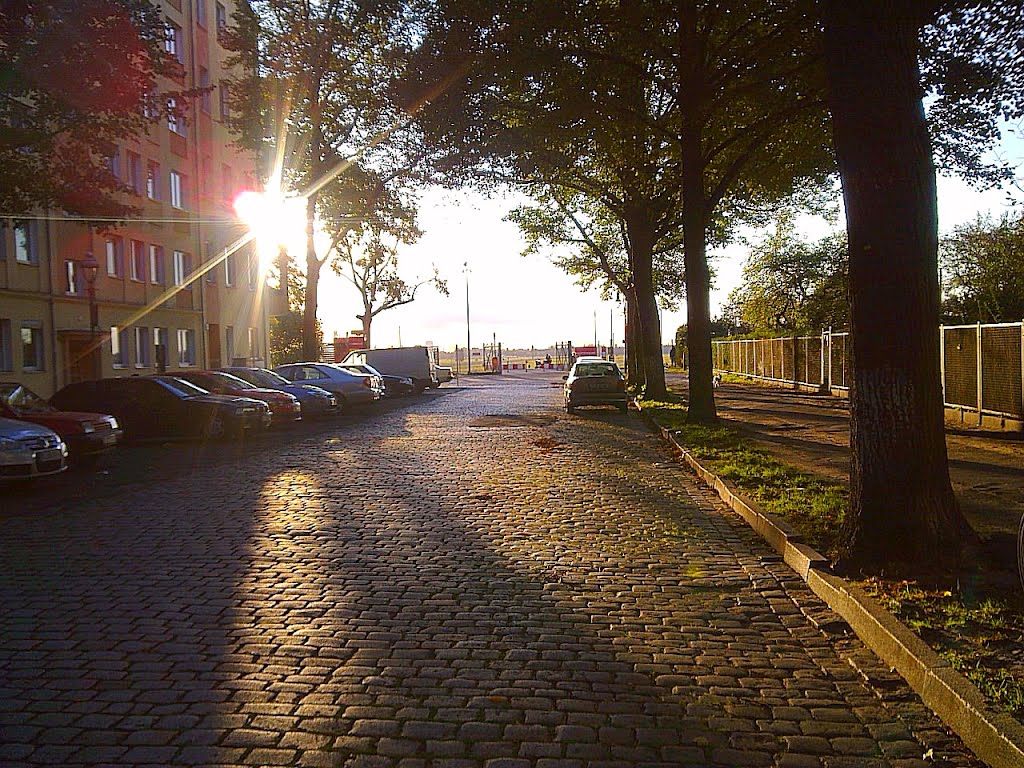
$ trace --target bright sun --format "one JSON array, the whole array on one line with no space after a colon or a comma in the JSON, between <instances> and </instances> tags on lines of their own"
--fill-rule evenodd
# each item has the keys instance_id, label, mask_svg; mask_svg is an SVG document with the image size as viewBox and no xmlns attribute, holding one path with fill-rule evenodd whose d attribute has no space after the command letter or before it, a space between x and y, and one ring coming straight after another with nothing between
<instances>
[{"instance_id":1,"label":"bright sun","mask_svg":"<svg viewBox=\"0 0 1024 768\"><path fill-rule=\"evenodd\" d=\"M305 225L305 201L300 197L286 197L268 188L265 192L246 191L241 193L234 202L235 211L241 220L249 227L255 238L259 255L261 269L264 273L277 257L280 247L284 246L294 255L304 251Z\"/></svg>"}]
</instances>

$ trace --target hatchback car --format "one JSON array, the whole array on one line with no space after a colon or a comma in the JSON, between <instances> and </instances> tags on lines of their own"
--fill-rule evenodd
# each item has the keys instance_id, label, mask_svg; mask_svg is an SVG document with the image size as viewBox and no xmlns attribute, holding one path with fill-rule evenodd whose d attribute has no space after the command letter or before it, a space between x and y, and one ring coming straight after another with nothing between
<instances>
[{"instance_id":1,"label":"hatchback car","mask_svg":"<svg viewBox=\"0 0 1024 768\"><path fill-rule=\"evenodd\" d=\"M370 365L364 364L337 364L342 368L354 373L375 376L382 382L382 397L390 399L414 394L416 390L415 384L411 378L392 375L382 374Z\"/></svg>"},{"instance_id":2,"label":"hatchback car","mask_svg":"<svg viewBox=\"0 0 1024 768\"><path fill-rule=\"evenodd\" d=\"M331 417L338 413L338 402L336 396L324 389L312 384L293 383L271 370L253 367L225 367L220 369L254 385L266 389L274 389L292 395L299 400L303 419Z\"/></svg>"},{"instance_id":3,"label":"hatchback car","mask_svg":"<svg viewBox=\"0 0 1024 768\"><path fill-rule=\"evenodd\" d=\"M292 395L277 390L258 387L232 374L221 371L191 370L170 372L169 375L184 379L201 388L215 394L253 398L265 402L270 410L272 424L293 422L301 418L301 406L299 400Z\"/></svg>"},{"instance_id":4,"label":"hatchback car","mask_svg":"<svg viewBox=\"0 0 1024 768\"><path fill-rule=\"evenodd\" d=\"M6 480L17 479L26 479L59 473L66 469L68 452L67 446L56 432L46 427L25 421L4 418L0 418L0 479Z\"/></svg>"},{"instance_id":5,"label":"hatchback car","mask_svg":"<svg viewBox=\"0 0 1024 768\"><path fill-rule=\"evenodd\" d=\"M270 424L270 412L266 403L249 398L212 394L182 379L166 375L140 377L109 378L69 384L50 398L55 406L71 410L96 410L113 414L125 431L126 439L176 438L219 438L227 436L240 436L265 429Z\"/></svg>"},{"instance_id":6,"label":"hatchback car","mask_svg":"<svg viewBox=\"0 0 1024 768\"><path fill-rule=\"evenodd\" d=\"M625 387L625 378L616 364L598 357L581 357L574 364L565 378L564 399L566 411L572 413L576 407L594 405L614 405L623 412L627 412L629 399Z\"/></svg>"},{"instance_id":7,"label":"hatchback car","mask_svg":"<svg viewBox=\"0 0 1024 768\"><path fill-rule=\"evenodd\" d=\"M380 398L380 392L371 377L350 372L332 364L324 363L297 363L277 367L274 370L289 381L306 384L313 384L332 393L337 397L340 409L344 410L347 406L372 403Z\"/></svg>"},{"instance_id":8,"label":"hatchback car","mask_svg":"<svg viewBox=\"0 0 1024 768\"><path fill-rule=\"evenodd\" d=\"M114 416L99 413L63 411L49 404L26 386L16 383L0 383L0 416L34 423L49 428L58 434L68 447L70 462L81 465L91 463L104 453L114 449L121 436L122 432Z\"/></svg>"}]
</instances>

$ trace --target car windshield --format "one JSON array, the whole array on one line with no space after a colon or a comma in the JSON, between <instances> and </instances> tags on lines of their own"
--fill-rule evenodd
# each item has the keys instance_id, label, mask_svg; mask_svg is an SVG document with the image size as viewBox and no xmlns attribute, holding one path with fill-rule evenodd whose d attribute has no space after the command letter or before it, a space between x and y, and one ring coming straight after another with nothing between
<instances>
[{"instance_id":1,"label":"car windshield","mask_svg":"<svg viewBox=\"0 0 1024 768\"><path fill-rule=\"evenodd\" d=\"M235 375L223 372L211 372L209 375L213 380L222 385L230 388L242 390L251 390L258 388L249 382L242 379Z\"/></svg>"},{"instance_id":2,"label":"car windshield","mask_svg":"<svg viewBox=\"0 0 1024 768\"><path fill-rule=\"evenodd\" d=\"M209 394L207 390L181 378L167 376L165 377L153 377L153 380L160 384L166 389L179 396L184 397L191 397Z\"/></svg>"},{"instance_id":3,"label":"car windshield","mask_svg":"<svg viewBox=\"0 0 1024 768\"><path fill-rule=\"evenodd\" d=\"M611 363L585 363L576 366L576 377L588 377L619 376L618 367Z\"/></svg>"},{"instance_id":4,"label":"car windshield","mask_svg":"<svg viewBox=\"0 0 1024 768\"><path fill-rule=\"evenodd\" d=\"M246 372L250 374L248 380L258 383L265 386L273 387L292 384L287 379L272 371L266 370L255 370Z\"/></svg>"},{"instance_id":5,"label":"car windshield","mask_svg":"<svg viewBox=\"0 0 1024 768\"><path fill-rule=\"evenodd\" d=\"M16 384L0 384L0 397L11 411L20 416L51 412L56 410L40 397L26 387Z\"/></svg>"}]
</instances>

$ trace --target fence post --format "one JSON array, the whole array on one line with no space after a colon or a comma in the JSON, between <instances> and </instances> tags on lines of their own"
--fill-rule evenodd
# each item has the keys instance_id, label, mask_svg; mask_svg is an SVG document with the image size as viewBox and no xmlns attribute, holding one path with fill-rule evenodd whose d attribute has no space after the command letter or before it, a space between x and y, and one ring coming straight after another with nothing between
<instances>
[{"instance_id":1,"label":"fence post","mask_svg":"<svg viewBox=\"0 0 1024 768\"><path fill-rule=\"evenodd\" d=\"M983 383L982 366L983 362L982 349L982 325L980 321L977 323L976 340L977 381L977 397L978 419L978 425L982 425L983 393Z\"/></svg>"},{"instance_id":2,"label":"fence post","mask_svg":"<svg viewBox=\"0 0 1024 768\"><path fill-rule=\"evenodd\" d=\"M940 324L939 328L940 340L940 369L941 389L943 406L945 409L946 399L945 357L945 345L944 324Z\"/></svg>"},{"instance_id":3,"label":"fence post","mask_svg":"<svg viewBox=\"0 0 1024 768\"><path fill-rule=\"evenodd\" d=\"M833 385L832 356L832 328L830 325L827 330L828 364L827 371L828 379L828 391L830 392Z\"/></svg>"}]
</instances>

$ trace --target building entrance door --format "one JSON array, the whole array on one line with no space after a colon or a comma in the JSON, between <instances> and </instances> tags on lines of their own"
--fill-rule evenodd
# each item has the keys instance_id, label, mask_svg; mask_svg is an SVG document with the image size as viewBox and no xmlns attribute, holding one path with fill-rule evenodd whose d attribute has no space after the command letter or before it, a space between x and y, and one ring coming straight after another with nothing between
<instances>
[{"instance_id":1,"label":"building entrance door","mask_svg":"<svg viewBox=\"0 0 1024 768\"><path fill-rule=\"evenodd\" d=\"M208 342L207 346L209 358L209 367L215 369L225 365L222 361L220 325L211 323L208 327ZM228 361L229 366L232 361Z\"/></svg>"},{"instance_id":2,"label":"building entrance door","mask_svg":"<svg viewBox=\"0 0 1024 768\"><path fill-rule=\"evenodd\" d=\"M94 339L90 335L80 334L65 337L64 351L65 371L65 384L86 380L101 378L101 341L98 335Z\"/></svg>"}]
</instances>

